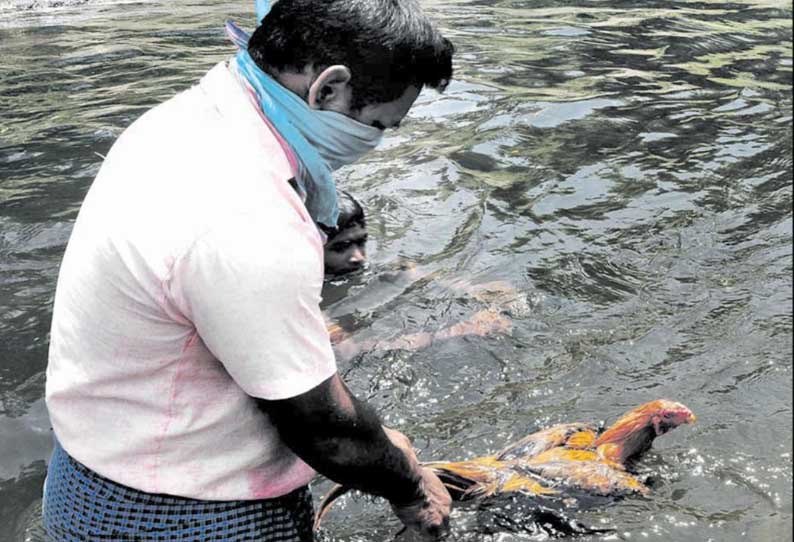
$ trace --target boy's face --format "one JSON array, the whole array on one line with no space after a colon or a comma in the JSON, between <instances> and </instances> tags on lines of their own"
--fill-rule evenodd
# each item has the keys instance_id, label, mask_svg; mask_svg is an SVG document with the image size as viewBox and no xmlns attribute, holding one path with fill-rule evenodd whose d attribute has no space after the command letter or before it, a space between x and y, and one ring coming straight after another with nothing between
<instances>
[{"instance_id":1,"label":"boy's face","mask_svg":"<svg viewBox=\"0 0 794 542\"><path fill-rule=\"evenodd\" d=\"M357 222L341 231L329 240L324 247L325 273L338 275L356 271L362 268L366 261L366 249L367 233L365 228Z\"/></svg>"}]
</instances>

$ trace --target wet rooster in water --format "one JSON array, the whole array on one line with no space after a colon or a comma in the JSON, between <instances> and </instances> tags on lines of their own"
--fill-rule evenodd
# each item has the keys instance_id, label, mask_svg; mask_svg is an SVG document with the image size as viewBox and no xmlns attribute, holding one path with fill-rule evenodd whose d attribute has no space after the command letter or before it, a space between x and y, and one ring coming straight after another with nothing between
<instances>
[{"instance_id":1,"label":"wet rooster in water","mask_svg":"<svg viewBox=\"0 0 794 542\"><path fill-rule=\"evenodd\" d=\"M651 447L653 440L680 425L695 422L695 416L686 406L669 400L659 399L642 405L626 413L611 426L601 433L594 424L576 423L557 425L529 435L510 445L496 454L459 462L429 462L423 464L435 472L446 486L455 502L477 499L514 492L518 492L531 496L566 496L566 492L577 491L596 496L618 496L634 493L647 494L650 490L641 480L627 471L627 465ZM324 499L317 514L315 524L316 529L332 502L350 489L336 485Z\"/></svg>"}]
</instances>

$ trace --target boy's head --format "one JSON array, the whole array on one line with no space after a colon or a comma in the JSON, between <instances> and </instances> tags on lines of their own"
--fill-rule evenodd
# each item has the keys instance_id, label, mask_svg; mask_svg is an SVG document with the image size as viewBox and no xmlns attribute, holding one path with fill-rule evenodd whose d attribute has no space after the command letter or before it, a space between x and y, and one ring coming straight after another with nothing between
<instances>
[{"instance_id":1,"label":"boy's head","mask_svg":"<svg viewBox=\"0 0 794 542\"><path fill-rule=\"evenodd\" d=\"M248 43L248 51L259 67L272 75L282 84L303 98L312 108L339 112L363 123L383 129L398 125L424 85L443 91L452 76L452 57L454 49L450 41L443 37L424 14L415 0L281 0L275 3Z\"/></svg>"},{"instance_id":2,"label":"boy's head","mask_svg":"<svg viewBox=\"0 0 794 542\"><path fill-rule=\"evenodd\" d=\"M361 269L366 261L366 244L367 238L366 221L363 209L356 199L347 192L338 190L339 217L335 228L329 228L322 225L318 226L327 234L327 239L324 249L325 270L327 274L343 274Z\"/></svg>"}]
</instances>

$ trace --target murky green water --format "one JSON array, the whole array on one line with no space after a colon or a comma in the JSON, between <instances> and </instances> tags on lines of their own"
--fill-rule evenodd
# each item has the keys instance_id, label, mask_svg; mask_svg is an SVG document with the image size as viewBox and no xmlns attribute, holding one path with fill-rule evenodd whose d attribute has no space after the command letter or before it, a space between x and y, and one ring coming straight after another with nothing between
<instances>
[{"instance_id":1,"label":"murky green water","mask_svg":"<svg viewBox=\"0 0 794 542\"><path fill-rule=\"evenodd\" d=\"M772 0L690 1L435 0L424 2L458 45L458 78L441 99L429 92L379 152L341 173L339 182L360 197L369 211L372 266L365 274L328 287L328 311L362 340L444 328L490 305L475 286L501 280L519 291L511 303L512 334L452 339L417 352L398 350L361 355L339 363L354 391L375 403L388 421L413 436L424 458L463 458L495 450L511 439L552 422L613 418L628 407L662 395L685 402L700 420L658 441L641 466L655 478L654 495L579 512L582 522L616 529L607 539L683 541L791 540L792 484L792 3ZM248 2L148 2L116 6L90 1L76 8L0 12L0 538L13 541L26 509L38 498L51 441L42 395L52 297L60 259L81 200L114 138L146 109L186 87L231 50L219 30L226 15L250 22ZM339 541L387 541L399 528L383 504L351 499L328 518L326 537ZM454 513L452 540L505 542L538 538L508 529L490 535L481 510L462 508ZM414 275L394 278L391 270L404 260L418 264Z\"/></svg>"}]
</instances>

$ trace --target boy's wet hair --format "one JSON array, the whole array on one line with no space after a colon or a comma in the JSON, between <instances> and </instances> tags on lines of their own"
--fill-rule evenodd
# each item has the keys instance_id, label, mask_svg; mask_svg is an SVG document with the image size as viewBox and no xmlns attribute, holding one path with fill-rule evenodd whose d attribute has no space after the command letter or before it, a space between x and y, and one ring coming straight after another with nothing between
<instances>
[{"instance_id":1,"label":"boy's wet hair","mask_svg":"<svg viewBox=\"0 0 794 542\"><path fill-rule=\"evenodd\" d=\"M337 190L337 194L339 211L339 216L336 227L328 227L322 224L317 223L320 228L328 237L328 241L344 230L357 225L366 228L366 219L364 211L359 202L348 192L341 190Z\"/></svg>"},{"instance_id":2,"label":"boy's wet hair","mask_svg":"<svg viewBox=\"0 0 794 542\"><path fill-rule=\"evenodd\" d=\"M271 68L301 72L309 65L318 71L335 64L345 64L351 71L352 107L355 111L370 103L386 103L399 99L409 86L427 86L443 91L452 76L452 56L455 48L448 39L444 38L422 11L416 0L278 0L248 42L248 52L259 67L266 71Z\"/></svg>"}]
</instances>

